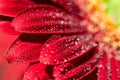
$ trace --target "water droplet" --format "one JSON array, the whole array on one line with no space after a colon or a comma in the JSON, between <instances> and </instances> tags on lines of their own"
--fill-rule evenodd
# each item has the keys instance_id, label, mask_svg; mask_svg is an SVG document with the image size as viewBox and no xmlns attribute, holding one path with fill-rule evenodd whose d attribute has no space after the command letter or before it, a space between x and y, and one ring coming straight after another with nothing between
<instances>
[{"instance_id":1,"label":"water droplet","mask_svg":"<svg viewBox=\"0 0 120 80\"><path fill-rule=\"evenodd\" d=\"M104 66L101 64L99 64L98 67L101 68Z\"/></svg>"},{"instance_id":2,"label":"water droplet","mask_svg":"<svg viewBox=\"0 0 120 80\"><path fill-rule=\"evenodd\" d=\"M49 47L49 44L45 44L46 47Z\"/></svg>"},{"instance_id":3,"label":"water droplet","mask_svg":"<svg viewBox=\"0 0 120 80\"><path fill-rule=\"evenodd\" d=\"M65 70L62 68L60 68L61 73L63 71Z\"/></svg>"},{"instance_id":4,"label":"water droplet","mask_svg":"<svg viewBox=\"0 0 120 80\"><path fill-rule=\"evenodd\" d=\"M42 63L47 64L47 62L45 61Z\"/></svg>"},{"instance_id":5,"label":"water droplet","mask_svg":"<svg viewBox=\"0 0 120 80\"><path fill-rule=\"evenodd\" d=\"M67 62L67 59L66 58L62 58L63 61L66 62Z\"/></svg>"},{"instance_id":6,"label":"water droplet","mask_svg":"<svg viewBox=\"0 0 120 80\"><path fill-rule=\"evenodd\" d=\"M69 71L67 70L69 69L65 69L65 72Z\"/></svg>"},{"instance_id":7,"label":"water droplet","mask_svg":"<svg viewBox=\"0 0 120 80\"><path fill-rule=\"evenodd\" d=\"M60 24L64 24L66 22L64 21L60 21Z\"/></svg>"},{"instance_id":8,"label":"water droplet","mask_svg":"<svg viewBox=\"0 0 120 80\"><path fill-rule=\"evenodd\" d=\"M46 57L49 55L46 53L45 56Z\"/></svg>"},{"instance_id":9,"label":"water droplet","mask_svg":"<svg viewBox=\"0 0 120 80\"><path fill-rule=\"evenodd\" d=\"M50 51L51 54L54 54L54 51Z\"/></svg>"},{"instance_id":10,"label":"water droplet","mask_svg":"<svg viewBox=\"0 0 120 80\"><path fill-rule=\"evenodd\" d=\"M74 80L76 80L76 78L71 79Z\"/></svg>"},{"instance_id":11,"label":"water droplet","mask_svg":"<svg viewBox=\"0 0 120 80\"><path fill-rule=\"evenodd\" d=\"M91 65L87 65L89 66L85 69L90 70L91 69Z\"/></svg>"},{"instance_id":12,"label":"water droplet","mask_svg":"<svg viewBox=\"0 0 120 80\"><path fill-rule=\"evenodd\" d=\"M78 45L78 43L79 42L75 41L75 45Z\"/></svg>"}]
</instances>

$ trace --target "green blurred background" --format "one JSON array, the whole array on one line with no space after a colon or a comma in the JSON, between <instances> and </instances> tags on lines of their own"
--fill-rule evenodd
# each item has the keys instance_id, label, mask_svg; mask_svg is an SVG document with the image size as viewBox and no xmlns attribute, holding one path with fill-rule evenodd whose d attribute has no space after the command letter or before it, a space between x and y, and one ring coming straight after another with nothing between
<instances>
[{"instance_id":1,"label":"green blurred background","mask_svg":"<svg viewBox=\"0 0 120 80\"><path fill-rule=\"evenodd\" d=\"M120 27L120 0L104 0L104 4L106 7L106 12L111 16L112 16L118 26Z\"/></svg>"}]
</instances>

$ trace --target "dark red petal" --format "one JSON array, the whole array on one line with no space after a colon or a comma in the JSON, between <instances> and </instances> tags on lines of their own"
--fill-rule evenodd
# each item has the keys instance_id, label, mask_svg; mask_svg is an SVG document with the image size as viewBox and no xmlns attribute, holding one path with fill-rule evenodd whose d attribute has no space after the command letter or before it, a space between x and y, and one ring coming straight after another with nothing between
<instances>
[{"instance_id":1,"label":"dark red petal","mask_svg":"<svg viewBox=\"0 0 120 80\"><path fill-rule=\"evenodd\" d=\"M51 80L49 77L49 75L45 73L46 65L39 63L34 63L36 64L31 64L26 71L24 75L24 76L23 80Z\"/></svg>"},{"instance_id":2,"label":"dark red petal","mask_svg":"<svg viewBox=\"0 0 120 80\"><path fill-rule=\"evenodd\" d=\"M72 33L81 32L85 30L85 26L87 25L83 25L80 21L81 20L79 20L74 17L73 17L59 9L53 6L49 5L38 5L40 6L33 7L28 9L24 11L20 14L13 20L12 24L15 28L16 31L18 31L26 33L62 33L60 34L67 33Z\"/></svg>"},{"instance_id":3,"label":"dark red petal","mask_svg":"<svg viewBox=\"0 0 120 80\"><path fill-rule=\"evenodd\" d=\"M88 25L92 24L93 25L94 24L91 20L88 15L89 15L87 7L89 2L88 0L50 0L52 1L60 6L66 10L64 11L66 11L73 16L79 19L81 21L78 21L84 24L82 25L85 25L89 27Z\"/></svg>"},{"instance_id":4,"label":"dark red petal","mask_svg":"<svg viewBox=\"0 0 120 80\"><path fill-rule=\"evenodd\" d=\"M80 62L85 58L92 55L92 53L90 54L89 52L93 50L93 49L97 47L97 44L96 43L91 41L90 42L84 41L82 41L75 46L65 51L59 53L59 51L56 55L52 55L54 56L50 58L52 59L49 60L54 61L54 63L58 64L62 64L63 63L68 62L79 57L79 62Z\"/></svg>"},{"instance_id":5,"label":"dark red petal","mask_svg":"<svg viewBox=\"0 0 120 80\"><path fill-rule=\"evenodd\" d=\"M47 41L42 48L40 53L41 53L40 57L40 61L47 64L52 64L54 65L63 63L68 61L72 59L81 55L82 54L82 50L81 52L82 49L85 49L84 47L85 47L87 48L90 44L88 46L86 43L86 46L84 46L81 48L82 44L83 46L85 42L87 43L87 41L88 41L93 37L89 34L81 34L83 35L79 35L65 36L64 37L56 36L56 37L54 36ZM93 44L91 44L94 48L96 46L93 46L98 44L95 43ZM81 50L79 50L78 50L80 47L81 49ZM78 55L74 55L76 54L78 53ZM67 60L65 59L70 58ZM90 48L92 46L88 47Z\"/></svg>"},{"instance_id":6,"label":"dark red petal","mask_svg":"<svg viewBox=\"0 0 120 80\"><path fill-rule=\"evenodd\" d=\"M30 0L38 4L50 4L52 2L49 0Z\"/></svg>"},{"instance_id":7,"label":"dark red petal","mask_svg":"<svg viewBox=\"0 0 120 80\"><path fill-rule=\"evenodd\" d=\"M18 13L31 6L36 5L36 4L28 0L0 0L0 15L3 15L15 17Z\"/></svg>"},{"instance_id":8,"label":"dark red petal","mask_svg":"<svg viewBox=\"0 0 120 80\"><path fill-rule=\"evenodd\" d=\"M75 58L67 62L55 67L55 75L58 74L64 74L69 71L76 67L80 66L81 65L90 60L90 59L94 54L95 56L95 52L97 55L96 48L97 47L86 47L82 50L84 50L83 54L79 56L76 57L78 58ZM89 48L88 49L88 50L85 49ZM86 44L85 43L85 45L86 45ZM90 46L90 45L89 44L89 46ZM80 48L80 50L81 50L81 49Z\"/></svg>"},{"instance_id":9,"label":"dark red petal","mask_svg":"<svg viewBox=\"0 0 120 80\"><path fill-rule=\"evenodd\" d=\"M77 79L81 79L89 74L93 71L94 71L97 66L98 63L103 54L104 53L101 53L97 51L98 52L95 52L94 56L91 57L90 60L89 60L81 65L78 66L74 68L71 68L71 70L69 70L69 67L74 66L74 63L73 65L69 62L70 63L66 63L55 68L56 69L54 73L54 77L55 75L57 80L59 79L64 80L73 80L74 78ZM62 73L60 74L61 71L65 71L65 73Z\"/></svg>"},{"instance_id":10,"label":"dark red petal","mask_svg":"<svg viewBox=\"0 0 120 80\"><path fill-rule=\"evenodd\" d=\"M62 7L71 13L71 14L77 16L75 15L79 15L80 11L79 7L78 6L75 2L75 0L51 0Z\"/></svg>"},{"instance_id":11,"label":"dark red petal","mask_svg":"<svg viewBox=\"0 0 120 80\"><path fill-rule=\"evenodd\" d=\"M8 16L0 15L0 21L10 21L10 23L13 19L13 17Z\"/></svg>"},{"instance_id":12,"label":"dark red petal","mask_svg":"<svg viewBox=\"0 0 120 80\"><path fill-rule=\"evenodd\" d=\"M98 76L97 75L98 71L97 67L95 70L86 76L81 79L77 79L80 80L98 80Z\"/></svg>"},{"instance_id":13,"label":"dark red petal","mask_svg":"<svg viewBox=\"0 0 120 80\"><path fill-rule=\"evenodd\" d=\"M33 43L44 44L48 38L49 39L52 35L50 34L26 34L24 33L20 35L19 38L22 42L29 42Z\"/></svg>"},{"instance_id":14,"label":"dark red petal","mask_svg":"<svg viewBox=\"0 0 120 80\"><path fill-rule=\"evenodd\" d=\"M86 9L87 11L86 7L89 1L87 0L50 0L54 2L63 8L72 15L81 20L82 22L83 20L83 24L85 22L88 23L86 22L91 23L87 21L89 21L88 14L86 14Z\"/></svg>"},{"instance_id":15,"label":"dark red petal","mask_svg":"<svg viewBox=\"0 0 120 80\"><path fill-rule=\"evenodd\" d=\"M15 34L20 34L20 33L15 31L13 27L11 26L11 22L9 21L0 21L0 33Z\"/></svg>"}]
</instances>

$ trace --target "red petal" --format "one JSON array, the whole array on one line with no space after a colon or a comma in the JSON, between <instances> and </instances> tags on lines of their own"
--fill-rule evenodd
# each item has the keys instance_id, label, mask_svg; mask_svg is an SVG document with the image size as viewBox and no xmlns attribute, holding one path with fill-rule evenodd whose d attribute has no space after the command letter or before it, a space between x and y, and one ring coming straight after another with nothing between
<instances>
[{"instance_id":1,"label":"red petal","mask_svg":"<svg viewBox=\"0 0 120 80\"><path fill-rule=\"evenodd\" d=\"M106 60L107 56L106 54L105 54L102 59L100 63L98 69L99 67L98 72L98 76L99 80L107 80L107 58Z\"/></svg>"},{"instance_id":2,"label":"red petal","mask_svg":"<svg viewBox=\"0 0 120 80\"><path fill-rule=\"evenodd\" d=\"M7 52L7 56L6 56L9 63L22 63L29 62L38 61L38 60L40 53L39 53L41 49L42 45L43 44L39 44L27 42L23 42L18 39L19 40L17 40L12 44Z\"/></svg>"},{"instance_id":3,"label":"red petal","mask_svg":"<svg viewBox=\"0 0 120 80\"><path fill-rule=\"evenodd\" d=\"M14 34L20 34L20 33L15 31L13 27L11 26L11 22L7 21L0 21L0 31L1 33Z\"/></svg>"},{"instance_id":4,"label":"red petal","mask_svg":"<svg viewBox=\"0 0 120 80\"><path fill-rule=\"evenodd\" d=\"M113 79L120 80L120 59L119 60L115 59L115 57L111 59L111 69L112 69L112 73L113 74L112 77ZM119 56L119 54L115 56ZM113 64L115 64L115 66ZM115 76L116 75L116 77ZM114 63L113 62L114 62ZM112 64L113 63L113 64Z\"/></svg>"},{"instance_id":5,"label":"red petal","mask_svg":"<svg viewBox=\"0 0 120 80\"><path fill-rule=\"evenodd\" d=\"M87 45L82 47L82 48L81 47L85 42L87 43L87 41L88 41L92 38L91 35L83 34L82 35L78 35L66 36L60 38L60 36L56 36L56 39L53 35L53 38L50 38L44 45L41 50L40 61L47 64L52 64L54 65L63 63L68 61L83 54L85 53L83 52L82 54L81 50L78 50L80 47L81 49L84 47L88 48L86 47L89 45L85 44ZM74 55L76 54L78 53L78 55ZM88 51L90 48L89 46L89 48Z\"/></svg>"},{"instance_id":6,"label":"red petal","mask_svg":"<svg viewBox=\"0 0 120 80\"><path fill-rule=\"evenodd\" d=\"M73 78L78 79L80 79L84 77L89 74L96 68L97 64L102 56L104 54L99 52L99 54L97 50L97 52L95 52L93 56L87 61L86 60L83 64L79 64L79 60L77 61L78 60L73 60L73 62L69 61L71 62L65 63L63 64L57 67L57 65L54 70L54 75L57 79L66 80L72 80ZM86 59L88 58L87 56Z\"/></svg>"},{"instance_id":7,"label":"red petal","mask_svg":"<svg viewBox=\"0 0 120 80\"><path fill-rule=\"evenodd\" d=\"M43 44L46 40L47 39L51 36L49 35L41 35L27 34L21 34L17 40L10 46L7 52L7 58L8 62L13 63L18 63L31 62L38 61L40 53L41 48Z\"/></svg>"},{"instance_id":8,"label":"red petal","mask_svg":"<svg viewBox=\"0 0 120 80\"><path fill-rule=\"evenodd\" d=\"M62 7L68 11L72 14L75 15L79 15L80 11L79 7L78 6L75 2L75 0L51 0L54 2L57 4L58 4Z\"/></svg>"},{"instance_id":9,"label":"red petal","mask_svg":"<svg viewBox=\"0 0 120 80\"><path fill-rule=\"evenodd\" d=\"M86 7L88 4L88 0L51 0L63 8L72 15L81 20L82 21L84 22L82 23L86 22L86 23L89 21L88 14L86 14L86 9L87 11ZM91 22L88 23L89 25L90 23Z\"/></svg>"},{"instance_id":10,"label":"red petal","mask_svg":"<svg viewBox=\"0 0 120 80\"><path fill-rule=\"evenodd\" d=\"M76 18L71 16L59 9L53 6L49 5L41 5L31 8L28 9L24 11L20 14L13 20L12 24L15 28L16 31L18 31L26 33L62 33L60 34L65 33L71 33L80 32L85 30L85 26L87 25L81 25L83 24L79 22L81 21L77 19Z\"/></svg>"},{"instance_id":11,"label":"red petal","mask_svg":"<svg viewBox=\"0 0 120 80\"><path fill-rule=\"evenodd\" d=\"M95 70L86 76L81 79L77 79L80 80L98 80L97 74L98 70L97 67Z\"/></svg>"},{"instance_id":12,"label":"red petal","mask_svg":"<svg viewBox=\"0 0 120 80\"><path fill-rule=\"evenodd\" d=\"M114 57L110 59L110 64L111 68L110 66L111 71L111 75L112 73L111 78L114 80L120 80L120 75L119 77L120 73L120 61L117 61Z\"/></svg>"},{"instance_id":13,"label":"red petal","mask_svg":"<svg viewBox=\"0 0 120 80\"><path fill-rule=\"evenodd\" d=\"M31 6L36 5L36 4L28 0L0 0L0 15L12 16L13 17L17 15L18 13Z\"/></svg>"},{"instance_id":14,"label":"red petal","mask_svg":"<svg viewBox=\"0 0 120 80\"><path fill-rule=\"evenodd\" d=\"M40 53L41 48L43 44L46 40L47 39L51 36L49 35L41 35L27 34L21 34L17 40L10 46L7 52L7 58L8 62L13 63L20 63L29 62L38 61L38 60Z\"/></svg>"},{"instance_id":15,"label":"red petal","mask_svg":"<svg viewBox=\"0 0 120 80\"><path fill-rule=\"evenodd\" d=\"M49 77L49 75L45 73L46 65L39 63L34 63L36 64L31 64L26 71L24 75L24 76L23 80L51 80Z\"/></svg>"},{"instance_id":16,"label":"red petal","mask_svg":"<svg viewBox=\"0 0 120 80\"><path fill-rule=\"evenodd\" d=\"M113 80L120 80L120 76L119 78L120 72L120 61L116 59L115 58L113 54L112 57L109 57L109 54L105 53L107 54L103 56L103 58L100 63L98 67L99 69L98 68L99 72L98 70L98 76L99 80L110 80L108 79Z\"/></svg>"}]
</instances>

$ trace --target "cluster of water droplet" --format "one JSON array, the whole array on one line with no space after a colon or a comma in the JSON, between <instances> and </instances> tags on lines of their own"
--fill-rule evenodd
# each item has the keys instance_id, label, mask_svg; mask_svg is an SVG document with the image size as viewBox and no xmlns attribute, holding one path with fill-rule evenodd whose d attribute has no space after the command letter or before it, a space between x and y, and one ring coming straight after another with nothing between
<instances>
[{"instance_id":1,"label":"cluster of water droplet","mask_svg":"<svg viewBox=\"0 0 120 80\"><path fill-rule=\"evenodd\" d=\"M29 62L30 64L28 68L26 69L23 80L75 80L79 80L91 73L97 68L97 65L103 54L99 52L98 47L99 44L94 40L93 34L87 34L89 33L87 30L88 21L86 18L84 19L85 14L84 12L80 12L80 9L75 5L74 1L70 0L71 1L63 0L63 2L62 2L58 0L52 0L53 2L58 1L59 3L55 5L48 4L44 4L36 5L35 3L31 3L31 5L35 5L28 8L26 9L21 12L12 20L11 24L15 29L17 31L22 33L18 38L9 48L7 52L7 58L8 62L13 63L24 63ZM58 7L61 6L61 2L62 3L64 7ZM66 8L63 10L61 9ZM14 3L17 4L19 3Z\"/></svg>"}]
</instances>

